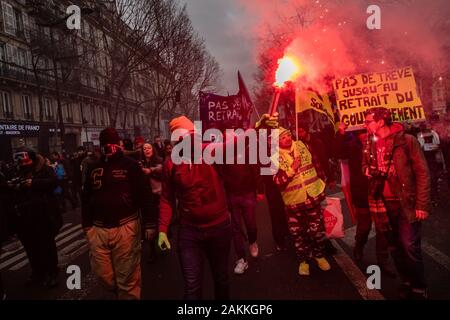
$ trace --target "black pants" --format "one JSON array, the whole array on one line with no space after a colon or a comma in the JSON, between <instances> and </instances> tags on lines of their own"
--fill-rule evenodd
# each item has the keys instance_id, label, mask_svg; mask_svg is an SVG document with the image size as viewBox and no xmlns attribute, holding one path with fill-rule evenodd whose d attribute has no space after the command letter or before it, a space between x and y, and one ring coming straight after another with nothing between
<instances>
[{"instance_id":1,"label":"black pants","mask_svg":"<svg viewBox=\"0 0 450 320\"><path fill-rule=\"evenodd\" d=\"M368 237L372 227L372 220L369 209L367 208L356 207L356 215L357 225L355 237L355 246L362 249L368 241ZM376 255L378 264L382 265L388 262L389 258L389 252L387 239L385 234L381 230L376 230Z\"/></svg>"},{"instance_id":2,"label":"black pants","mask_svg":"<svg viewBox=\"0 0 450 320\"><path fill-rule=\"evenodd\" d=\"M392 229L392 232L387 232L387 238L392 256L397 270L404 282L410 282L412 287L416 289L422 289L426 288L424 272L424 266L421 248L421 222L417 221L412 223L408 221L398 201L387 201L386 207Z\"/></svg>"},{"instance_id":3,"label":"black pants","mask_svg":"<svg viewBox=\"0 0 450 320\"><path fill-rule=\"evenodd\" d=\"M286 243L286 238L289 234L287 219L284 203L279 190L273 181L271 176L265 176L265 192L269 209L271 219L272 227L272 231L273 237L276 243L280 247L285 247Z\"/></svg>"},{"instance_id":4,"label":"black pants","mask_svg":"<svg viewBox=\"0 0 450 320\"><path fill-rule=\"evenodd\" d=\"M52 276L58 274L58 264L57 249L55 240L55 236L50 223L43 218L38 219L34 218L32 219L23 217L25 218L20 219L18 225L18 236L27 254L34 277L38 278L42 278L48 275Z\"/></svg>"},{"instance_id":5,"label":"black pants","mask_svg":"<svg viewBox=\"0 0 450 320\"><path fill-rule=\"evenodd\" d=\"M178 231L178 254L185 284L184 300L197 300L202 299L202 286L204 262L205 256L210 265L214 281L215 298L219 300L225 300L229 299L229 267L228 265L232 234L231 229L231 224L228 219L225 223L205 228L198 228L181 224Z\"/></svg>"}]
</instances>

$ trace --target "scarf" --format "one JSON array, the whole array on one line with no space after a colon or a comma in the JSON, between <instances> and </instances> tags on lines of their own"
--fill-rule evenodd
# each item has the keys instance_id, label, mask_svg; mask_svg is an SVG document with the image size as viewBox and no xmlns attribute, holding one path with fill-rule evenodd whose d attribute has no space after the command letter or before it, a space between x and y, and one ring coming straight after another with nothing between
<instances>
[{"instance_id":1,"label":"scarf","mask_svg":"<svg viewBox=\"0 0 450 320\"><path fill-rule=\"evenodd\" d=\"M393 137L388 137L385 141L385 150L381 151L377 150L376 144L373 140L367 144L367 148L365 154L369 156L369 163L371 168L375 168L379 175L368 179L369 194L368 199L370 213L377 230L384 232L392 231L392 228L390 224L383 195L384 187L387 180L387 177L391 170L390 169L393 162ZM377 152L383 152L382 158L384 163L378 165L378 161ZM385 168L386 172L382 171L377 171L379 167Z\"/></svg>"}]
</instances>

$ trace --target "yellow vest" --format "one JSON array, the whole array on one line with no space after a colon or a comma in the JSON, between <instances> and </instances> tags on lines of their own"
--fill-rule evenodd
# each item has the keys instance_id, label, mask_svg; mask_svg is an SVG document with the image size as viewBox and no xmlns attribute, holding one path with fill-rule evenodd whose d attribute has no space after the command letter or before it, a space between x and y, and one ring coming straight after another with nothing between
<instances>
[{"instance_id":1,"label":"yellow vest","mask_svg":"<svg viewBox=\"0 0 450 320\"><path fill-rule=\"evenodd\" d=\"M312 156L305 144L300 141L294 141L290 150L282 149L279 150L279 168L287 173L288 176L293 178L281 193L285 204L285 205L290 206L300 204L305 202L308 195L311 197L318 197L324 190L326 185L318 176L313 163L312 162ZM294 172L291 166L295 158L299 158L301 163L300 167Z\"/></svg>"}]
</instances>

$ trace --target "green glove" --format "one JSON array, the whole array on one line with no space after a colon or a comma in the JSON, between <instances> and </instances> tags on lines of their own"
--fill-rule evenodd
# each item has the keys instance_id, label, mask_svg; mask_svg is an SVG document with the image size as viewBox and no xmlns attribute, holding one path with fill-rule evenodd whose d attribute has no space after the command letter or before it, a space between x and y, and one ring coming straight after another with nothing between
<instances>
[{"instance_id":1,"label":"green glove","mask_svg":"<svg viewBox=\"0 0 450 320\"><path fill-rule=\"evenodd\" d=\"M278 113L276 113L272 115L268 114L263 114L260 120L255 124L255 128L257 129L261 127L277 128L279 126L278 121Z\"/></svg>"},{"instance_id":2,"label":"green glove","mask_svg":"<svg viewBox=\"0 0 450 320\"><path fill-rule=\"evenodd\" d=\"M171 249L171 246L166 233L164 232L159 232L158 241L158 245L161 250Z\"/></svg>"}]
</instances>

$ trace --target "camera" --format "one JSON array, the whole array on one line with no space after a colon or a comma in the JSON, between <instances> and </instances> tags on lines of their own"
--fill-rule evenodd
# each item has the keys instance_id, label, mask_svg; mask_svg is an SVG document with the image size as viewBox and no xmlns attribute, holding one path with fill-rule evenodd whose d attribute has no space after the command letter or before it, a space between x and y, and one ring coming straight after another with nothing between
<instances>
[{"instance_id":1,"label":"camera","mask_svg":"<svg viewBox=\"0 0 450 320\"><path fill-rule=\"evenodd\" d=\"M384 186L387 177L387 173L381 171L374 167L369 167L369 187L368 185L369 191L369 196L376 198L379 198L383 194Z\"/></svg>"}]
</instances>

